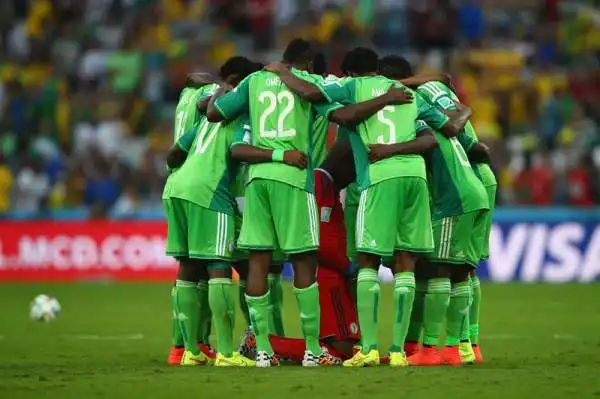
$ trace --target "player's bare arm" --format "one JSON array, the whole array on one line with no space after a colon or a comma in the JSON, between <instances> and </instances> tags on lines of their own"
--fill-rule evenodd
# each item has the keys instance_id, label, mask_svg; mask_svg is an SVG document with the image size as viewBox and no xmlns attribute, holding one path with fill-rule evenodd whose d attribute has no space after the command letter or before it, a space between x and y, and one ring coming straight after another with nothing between
<instances>
[{"instance_id":1,"label":"player's bare arm","mask_svg":"<svg viewBox=\"0 0 600 399\"><path fill-rule=\"evenodd\" d=\"M287 65L278 62L267 65L264 69L279 75L281 80L288 88L291 91L305 100L314 103L326 101L325 97L319 88L312 84L294 75L288 67Z\"/></svg>"},{"instance_id":2,"label":"player's bare arm","mask_svg":"<svg viewBox=\"0 0 600 399\"><path fill-rule=\"evenodd\" d=\"M274 162L278 162L278 160L274 160L274 151L260 148L247 144L236 144L231 150L231 154L234 159L251 164ZM283 156L282 163L302 169L306 169L308 165L308 159L306 154L298 150L293 150L289 151L284 151Z\"/></svg>"},{"instance_id":3,"label":"player's bare arm","mask_svg":"<svg viewBox=\"0 0 600 399\"><path fill-rule=\"evenodd\" d=\"M186 87L191 87L200 88L207 85L219 82L219 78L213 74L201 72L196 72L194 73L189 73L186 77L186 84L185 82Z\"/></svg>"},{"instance_id":4,"label":"player's bare arm","mask_svg":"<svg viewBox=\"0 0 600 399\"><path fill-rule=\"evenodd\" d=\"M472 163L490 163L490 150L488 146L481 142L478 142L471 148L467 154L469 159Z\"/></svg>"},{"instance_id":5,"label":"player's bare arm","mask_svg":"<svg viewBox=\"0 0 600 399\"><path fill-rule=\"evenodd\" d=\"M201 114L205 115L207 111L208 105L210 101L211 97L207 97L203 99L198 101L197 104L197 109Z\"/></svg>"},{"instance_id":6,"label":"player's bare arm","mask_svg":"<svg viewBox=\"0 0 600 399\"><path fill-rule=\"evenodd\" d=\"M331 112L329 119L333 122L350 127L362 122L370 117L388 105L397 105L408 104L413 101L413 95L406 89L398 87L392 87L384 94L364 102L350 105Z\"/></svg>"},{"instance_id":7,"label":"player's bare arm","mask_svg":"<svg viewBox=\"0 0 600 399\"><path fill-rule=\"evenodd\" d=\"M400 80L401 83L412 88L415 88L426 83L434 81L438 81L449 87L451 86L451 75L446 73L427 73L413 76Z\"/></svg>"},{"instance_id":8,"label":"player's bare arm","mask_svg":"<svg viewBox=\"0 0 600 399\"><path fill-rule=\"evenodd\" d=\"M175 169L180 167L185 161L187 157L188 152L181 148L178 144L174 144L170 149L167 155L166 162L169 169Z\"/></svg>"},{"instance_id":9,"label":"player's bare arm","mask_svg":"<svg viewBox=\"0 0 600 399\"><path fill-rule=\"evenodd\" d=\"M464 128L466 124L472 116L472 110L468 107L462 104L457 104L457 111L453 112L449 116L449 121L440 128L440 132L444 134L447 137L454 137L460 133Z\"/></svg>"},{"instance_id":10,"label":"player's bare arm","mask_svg":"<svg viewBox=\"0 0 600 399\"><path fill-rule=\"evenodd\" d=\"M389 145L383 144L375 144L369 146L369 160L371 164L387 158L397 155L418 154L422 154L436 148L439 144L434 136L432 130L422 132L417 138L404 143L390 144Z\"/></svg>"}]
</instances>

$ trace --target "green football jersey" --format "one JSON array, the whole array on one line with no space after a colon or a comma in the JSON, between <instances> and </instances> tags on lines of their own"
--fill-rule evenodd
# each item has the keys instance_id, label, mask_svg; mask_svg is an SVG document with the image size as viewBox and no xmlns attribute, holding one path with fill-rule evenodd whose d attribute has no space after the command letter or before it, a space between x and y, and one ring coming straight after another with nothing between
<instances>
[{"instance_id":1,"label":"green football jersey","mask_svg":"<svg viewBox=\"0 0 600 399\"><path fill-rule=\"evenodd\" d=\"M245 195L245 187L248 181L248 163L240 163L237 170L237 174L231 189L232 194L237 198L243 198ZM234 137L234 141L231 146L232 147L238 144L247 144L252 145L251 136L251 129L247 115L244 118L244 123L240 123Z\"/></svg>"},{"instance_id":2,"label":"green football jersey","mask_svg":"<svg viewBox=\"0 0 600 399\"><path fill-rule=\"evenodd\" d=\"M194 128L194 124L199 122L202 116L197 108L197 102L203 98L214 93L219 86L216 84L211 84L198 88L187 87L182 90L176 109L175 115L174 136L174 143L187 132Z\"/></svg>"},{"instance_id":3,"label":"green football jersey","mask_svg":"<svg viewBox=\"0 0 600 399\"><path fill-rule=\"evenodd\" d=\"M313 163L314 143L314 122L317 114L328 117L329 113L340 106L339 104L322 103L314 105L291 92L281 81L276 74L265 71L258 71L248 76L232 91L224 95L215 102L215 106L226 120L234 119L245 112L250 115L252 142L256 147L272 150L300 150L307 154L309 159L309 167L304 170L278 162L251 165L249 169L249 182L256 178L279 181L310 192L314 191L313 169L317 166ZM292 72L299 77L315 83L323 81L320 76L293 69ZM322 146L327 140L322 140Z\"/></svg>"},{"instance_id":4,"label":"green football jersey","mask_svg":"<svg viewBox=\"0 0 600 399\"><path fill-rule=\"evenodd\" d=\"M203 207L232 215L235 213L234 197L231 191L231 187L237 176L238 163L231 158L230 150L239 127L244 122L241 117L227 124L217 123L210 123L204 118L198 126L198 130L187 159L181 167L170 179L170 197L183 199Z\"/></svg>"},{"instance_id":5,"label":"green football jersey","mask_svg":"<svg viewBox=\"0 0 600 399\"><path fill-rule=\"evenodd\" d=\"M430 103L443 109L452 110L457 110L454 101L460 101L454 92L447 86L440 82L429 82L418 87L417 91ZM485 187L490 186L497 185L497 180L490 166L486 163L479 163L473 165L476 174L481 180ZM472 146L478 142L478 138L474 129L470 121L465 126L465 134L472 139L469 142ZM464 147L468 152L472 147Z\"/></svg>"},{"instance_id":6,"label":"green football jersey","mask_svg":"<svg viewBox=\"0 0 600 399\"><path fill-rule=\"evenodd\" d=\"M456 137L448 138L438 131L433 130L439 146L427 156L427 166L428 182L432 199L432 219L435 220L447 217L459 216L476 210L489 209L487 194L483 185L474 172L463 147ZM431 128L424 121L418 120L416 126L417 134ZM466 143L470 140L465 134L461 133Z\"/></svg>"},{"instance_id":7,"label":"green football jersey","mask_svg":"<svg viewBox=\"0 0 600 399\"><path fill-rule=\"evenodd\" d=\"M407 142L416 138L415 123L417 119L426 120L432 126L440 128L447 122L449 118L426 101L415 92L414 101L410 104L386 106L374 115L357 126L357 134L349 136L354 154L357 177L358 187L361 192L370 186L391 178L404 177L417 177L426 178L426 171L425 162L420 155L398 155L372 164L368 163L368 146L372 144L391 144ZM366 77L350 78L343 81L324 82L321 89L326 97L331 101L335 101L343 104L364 102L384 94L393 84L402 88L401 84L382 76L364 76Z\"/></svg>"}]
</instances>

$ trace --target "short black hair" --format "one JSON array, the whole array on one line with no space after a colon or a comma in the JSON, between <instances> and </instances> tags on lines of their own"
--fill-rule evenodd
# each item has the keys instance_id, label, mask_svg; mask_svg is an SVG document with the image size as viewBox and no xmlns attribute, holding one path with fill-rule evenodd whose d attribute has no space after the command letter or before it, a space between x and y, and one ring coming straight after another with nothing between
<instances>
[{"instance_id":1,"label":"short black hair","mask_svg":"<svg viewBox=\"0 0 600 399\"><path fill-rule=\"evenodd\" d=\"M288 44L283 54L283 62L291 64L298 64L311 63L313 60L313 51L311 43L303 39L299 38L295 38Z\"/></svg>"},{"instance_id":2,"label":"short black hair","mask_svg":"<svg viewBox=\"0 0 600 399\"><path fill-rule=\"evenodd\" d=\"M319 52L314 55L313 62L313 73L319 75L324 76L327 72L327 61L325 55L321 52Z\"/></svg>"},{"instance_id":3,"label":"short black hair","mask_svg":"<svg viewBox=\"0 0 600 399\"><path fill-rule=\"evenodd\" d=\"M342 73L347 76L351 74L356 72L356 58L353 51L349 51L345 53L340 66L341 68Z\"/></svg>"},{"instance_id":4,"label":"short black hair","mask_svg":"<svg viewBox=\"0 0 600 399\"><path fill-rule=\"evenodd\" d=\"M353 63L354 67L353 68L355 73L359 75L363 75L369 73L378 72L378 57L377 53L373 50L368 48L362 47L358 47L352 50L353 55L352 56L354 61Z\"/></svg>"},{"instance_id":5,"label":"short black hair","mask_svg":"<svg viewBox=\"0 0 600 399\"><path fill-rule=\"evenodd\" d=\"M220 78L224 80L228 77L232 75L239 75L239 77L243 79L250 74L260 69L257 64L245 57L239 56L235 56L228 59L222 66L219 73Z\"/></svg>"},{"instance_id":6,"label":"short black hair","mask_svg":"<svg viewBox=\"0 0 600 399\"><path fill-rule=\"evenodd\" d=\"M392 78L400 79L404 79L413 76L413 70L411 65L409 61L405 58L401 56L397 55L389 55L382 58L379 62L379 73L384 76Z\"/></svg>"}]
</instances>

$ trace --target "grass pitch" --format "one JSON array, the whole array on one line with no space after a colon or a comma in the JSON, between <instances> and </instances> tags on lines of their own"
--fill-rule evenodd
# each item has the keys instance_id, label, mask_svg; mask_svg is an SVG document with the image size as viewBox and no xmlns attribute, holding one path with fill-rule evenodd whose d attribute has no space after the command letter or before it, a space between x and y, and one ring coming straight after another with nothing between
<instances>
[{"instance_id":1,"label":"grass pitch","mask_svg":"<svg viewBox=\"0 0 600 399\"><path fill-rule=\"evenodd\" d=\"M0 398L76 398L105 397L116 398L207 397L211 398L332 397L356 398L369 397L444 398L600 398L600 287L596 285L483 285L482 349L487 362L479 366L393 369L384 366L368 369L303 369L299 367L281 367L273 369L217 369L208 367L188 368L170 367L165 364L170 342L170 286L166 284L122 284L32 285L0 284ZM28 303L34 296L41 293L56 296L62 304L63 314L52 324L28 320ZM390 335L391 289L384 287L380 328L382 348L389 346ZM290 287L286 287L286 328L289 335L299 336L298 313ZM241 334L242 321L239 315L239 329Z\"/></svg>"}]
</instances>

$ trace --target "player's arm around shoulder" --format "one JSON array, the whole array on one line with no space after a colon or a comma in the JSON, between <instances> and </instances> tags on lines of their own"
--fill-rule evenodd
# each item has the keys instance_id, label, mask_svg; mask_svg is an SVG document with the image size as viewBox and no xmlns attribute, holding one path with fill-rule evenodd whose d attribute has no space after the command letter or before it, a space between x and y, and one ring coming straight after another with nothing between
<instances>
[{"instance_id":1,"label":"player's arm around shoulder","mask_svg":"<svg viewBox=\"0 0 600 399\"><path fill-rule=\"evenodd\" d=\"M187 158L190 149L192 145L196 135L196 130L192 129L179 138L175 144L171 147L168 153L166 158L167 168L170 171L179 168L184 163Z\"/></svg>"},{"instance_id":2,"label":"player's arm around shoulder","mask_svg":"<svg viewBox=\"0 0 600 399\"><path fill-rule=\"evenodd\" d=\"M371 164L397 155L422 154L426 153L438 147L439 143L435 137L433 131L426 123L417 119L415 129L417 137L410 141L402 143L390 144L375 144L369 146L369 160Z\"/></svg>"},{"instance_id":3,"label":"player's arm around shoulder","mask_svg":"<svg viewBox=\"0 0 600 399\"><path fill-rule=\"evenodd\" d=\"M290 91L307 101L313 103L317 103L326 101L330 101L318 87L317 85L309 81L310 75L307 73L301 75L302 77L296 75L288 66L280 62L272 63L263 68L267 71L277 74Z\"/></svg>"}]
</instances>

